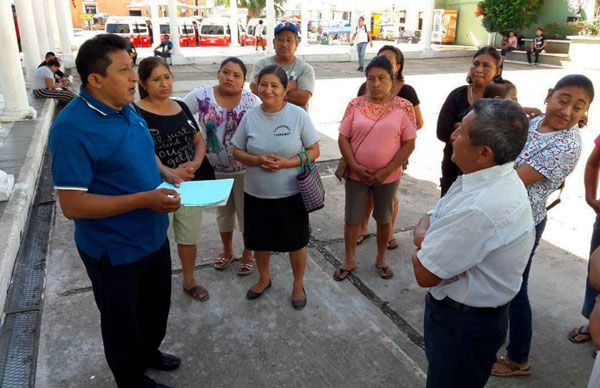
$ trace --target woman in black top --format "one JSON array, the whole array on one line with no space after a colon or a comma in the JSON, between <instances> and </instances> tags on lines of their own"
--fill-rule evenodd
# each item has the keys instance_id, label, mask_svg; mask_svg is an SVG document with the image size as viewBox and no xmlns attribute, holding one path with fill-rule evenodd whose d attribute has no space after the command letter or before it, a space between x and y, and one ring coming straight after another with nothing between
<instances>
[{"instance_id":1,"label":"woman in black top","mask_svg":"<svg viewBox=\"0 0 600 388\"><path fill-rule=\"evenodd\" d=\"M394 81L393 90L396 95L407 100L412 103L415 111L417 129L420 129L423 125L423 119L420 107L420 101L414 88L404 82L403 74L404 58L401 50L394 46L390 45L385 45L379 50L377 55L383 55L387 57L392 64L396 76ZM363 96L366 92L366 81L360 87L356 96Z\"/></svg>"},{"instance_id":2,"label":"woman in black top","mask_svg":"<svg viewBox=\"0 0 600 388\"><path fill-rule=\"evenodd\" d=\"M390 60L395 75L393 87L393 93L398 96L407 100L413 104L415 114L417 130L423 127L423 119L420 107L420 101L414 88L404 82L403 74L404 58L401 50L394 46L390 45L385 45L378 51L378 55L384 55ZM368 224L373 208L373 197L369 195L367 201L365 217L362 223L357 243L358 244L362 243L365 239L371 236L368 231ZM394 196L392 225L395 225L399 209L398 198ZM398 243L393 236L388 242L387 249L394 249L398 247ZM357 96L363 96L366 92L366 81L360 87Z\"/></svg>"},{"instance_id":3,"label":"woman in black top","mask_svg":"<svg viewBox=\"0 0 600 388\"><path fill-rule=\"evenodd\" d=\"M451 135L458 126L469 111L472 103L482 98L484 90L488 83L496 77L500 76L502 71L502 60L500 55L496 49L490 46L484 46L475 53L467 78L468 85L461 86L453 90L448 96L440 111L437 126L437 135L438 139L446 143L444 150L444 156L442 162L442 176L440 180L441 192L441 196L444 196L452 184L456 179L462 173L456 164L451 161L451 157L453 152L452 144L450 139Z\"/></svg>"},{"instance_id":4,"label":"woman in black top","mask_svg":"<svg viewBox=\"0 0 600 388\"><path fill-rule=\"evenodd\" d=\"M201 179L200 168L206 152L205 142L194 121L192 114L184 103L171 99L173 87L173 79L168 66L162 58L150 57L141 61L138 68L140 97L139 106L142 116L146 121L155 144L155 152L162 163L185 181ZM202 286L197 284L194 278L194 274L197 251L197 246L200 236L201 208L197 207L182 207L170 216L170 235L174 235L182 267L184 291L196 300L203 301L209 299L209 292Z\"/></svg>"}]
</instances>

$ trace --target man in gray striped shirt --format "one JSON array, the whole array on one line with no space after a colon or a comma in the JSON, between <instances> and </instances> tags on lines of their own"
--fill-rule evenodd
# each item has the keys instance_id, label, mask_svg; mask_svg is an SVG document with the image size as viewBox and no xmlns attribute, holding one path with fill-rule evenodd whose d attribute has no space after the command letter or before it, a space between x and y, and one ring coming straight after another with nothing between
<instances>
[{"instance_id":1,"label":"man in gray striped shirt","mask_svg":"<svg viewBox=\"0 0 600 388\"><path fill-rule=\"evenodd\" d=\"M413 256L413 266L418 284L423 287L431 287L426 298L424 325L426 353L429 363L427 387L483 387L487 381L498 350L504 341L508 326L508 304L519 290L527 260L534 242L534 226L531 208L525 188L512 165L527 140L528 121L520 106L512 101L484 99L473 104L472 110L463 120L462 125L452 134L453 150L452 159L464 173L451 187L448 192L428 214L423 217L415 229L415 252Z\"/></svg>"}]
</instances>

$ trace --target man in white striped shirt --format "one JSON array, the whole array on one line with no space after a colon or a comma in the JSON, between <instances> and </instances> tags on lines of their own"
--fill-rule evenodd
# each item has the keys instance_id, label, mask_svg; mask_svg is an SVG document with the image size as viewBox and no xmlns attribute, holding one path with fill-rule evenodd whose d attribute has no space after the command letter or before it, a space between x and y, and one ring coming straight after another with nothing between
<instances>
[{"instance_id":1,"label":"man in white striped shirt","mask_svg":"<svg viewBox=\"0 0 600 388\"><path fill-rule=\"evenodd\" d=\"M520 106L512 101L484 99L474 103L471 112L464 118L461 126L452 134L453 150L452 159L464 173L430 212L423 217L415 229L415 252L413 256L413 266L418 284L423 287L431 287L426 298L424 325L426 352L429 363L427 387L483 387L487 381L498 350L505 339L508 325L508 304L518 292L528 257L534 242L534 222L526 190L513 167L513 163L527 140L528 121Z\"/></svg>"}]
</instances>

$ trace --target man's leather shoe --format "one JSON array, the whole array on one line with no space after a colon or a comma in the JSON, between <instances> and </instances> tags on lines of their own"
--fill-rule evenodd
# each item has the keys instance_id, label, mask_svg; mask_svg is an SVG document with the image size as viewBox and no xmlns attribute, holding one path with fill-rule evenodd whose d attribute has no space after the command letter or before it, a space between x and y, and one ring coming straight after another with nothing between
<instances>
[{"instance_id":1,"label":"man's leather shoe","mask_svg":"<svg viewBox=\"0 0 600 388\"><path fill-rule=\"evenodd\" d=\"M154 361L149 364L148 368L164 371L172 371L178 368L181 363L181 359L173 355L170 355L165 353L161 353L159 357Z\"/></svg>"}]
</instances>

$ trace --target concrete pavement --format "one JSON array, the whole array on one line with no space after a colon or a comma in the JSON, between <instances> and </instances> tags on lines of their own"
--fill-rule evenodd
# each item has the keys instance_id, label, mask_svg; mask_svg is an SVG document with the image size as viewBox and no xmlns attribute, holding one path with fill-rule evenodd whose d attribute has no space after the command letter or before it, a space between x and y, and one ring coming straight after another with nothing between
<instances>
[{"instance_id":1,"label":"concrete pavement","mask_svg":"<svg viewBox=\"0 0 600 388\"><path fill-rule=\"evenodd\" d=\"M433 205L439 196L437 184L442 145L435 138L435 123L439 109L449 91L463 83L468 66L468 59L408 61L405 73L407 80L418 92L425 121L399 194L401 210L395 231L401 247L389 253L388 260L396 276L387 282L379 278L373 266L375 251L374 238L369 239L358 248L359 267L349 281L337 283L330 276L343 257L343 186L328 174L333 163L321 163L327 194L326 208L311 215L312 233L306 279L308 304L302 312L294 311L290 304L291 272L286 255L278 254L272 258L273 287L261 299L251 302L245 300L245 293L257 277L257 273L245 278L236 277L233 267L223 272L214 271L208 264L221 251L213 209L204 213L203 242L199 249L197 277L210 291L211 299L204 303L193 302L182 292L178 258L173 248L173 292L170 322L163 348L184 357L182 368L174 373L152 374L156 379L178 387L219 386L383 386L424 387L426 364L422 342L423 291L414 282L410 261L412 247L410 233L419 217ZM490 379L490 387L548 387L585 386L593 362L591 344L573 345L566 338L567 329L583 323L579 314L587 265L585 259L593 216L582 202L582 166L597 131L600 115L596 102L590 113L590 129L583 131L585 150L577 170L567 182L562 204L551 212L547 230L532 267L530 288L534 317L534 339L531 357L533 372L529 378ZM36 382L41 387L112 386L112 378L103 357L97 312L87 278L72 242L72 223L57 214L51 240ZM310 112L322 136L322 162L340 157L336 145L336 129L346 104L363 80L350 63L340 64L323 63L316 66L318 81ZM509 65L504 76L517 84L520 100L524 105L541 107L545 93L564 72ZM214 83L215 66L174 67L177 94L182 95L194 85ZM600 80L598 72L588 74L596 81ZM240 237L236 234L237 249L240 253Z\"/></svg>"}]
</instances>

